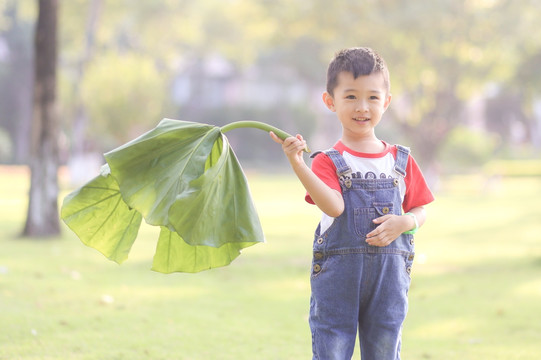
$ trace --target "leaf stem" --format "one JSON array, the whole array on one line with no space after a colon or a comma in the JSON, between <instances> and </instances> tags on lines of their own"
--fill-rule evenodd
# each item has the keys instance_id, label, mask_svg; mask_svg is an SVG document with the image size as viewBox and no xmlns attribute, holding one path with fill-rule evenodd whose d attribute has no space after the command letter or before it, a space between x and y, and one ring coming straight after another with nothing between
<instances>
[{"instance_id":1,"label":"leaf stem","mask_svg":"<svg viewBox=\"0 0 541 360\"><path fill-rule=\"evenodd\" d=\"M273 131L280 139L284 140L288 137L291 137L292 135L280 129L268 124L262 122L256 121L246 120L244 121L239 121L228 124L220 128L221 132L224 133L239 128L256 128L268 132ZM304 150L305 152L309 153L310 150L307 145Z\"/></svg>"}]
</instances>

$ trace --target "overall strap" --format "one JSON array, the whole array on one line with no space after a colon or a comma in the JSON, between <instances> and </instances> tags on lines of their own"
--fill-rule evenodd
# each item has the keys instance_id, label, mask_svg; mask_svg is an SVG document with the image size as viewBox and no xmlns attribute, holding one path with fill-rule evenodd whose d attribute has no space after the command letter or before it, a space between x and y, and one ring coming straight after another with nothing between
<instances>
[{"instance_id":1,"label":"overall strap","mask_svg":"<svg viewBox=\"0 0 541 360\"><path fill-rule=\"evenodd\" d=\"M410 152L410 148L402 146L403 145L396 145L397 149L397 154L394 169L394 171L398 173L400 176L405 177L406 175L406 170L408 158Z\"/></svg>"},{"instance_id":2,"label":"overall strap","mask_svg":"<svg viewBox=\"0 0 541 360\"><path fill-rule=\"evenodd\" d=\"M330 149L324 152L333 162L336 167L336 172L339 177L346 174L351 174L351 169L349 165L347 165L344 159L340 153L336 150L334 149Z\"/></svg>"},{"instance_id":3,"label":"overall strap","mask_svg":"<svg viewBox=\"0 0 541 360\"><path fill-rule=\"evenodd\" d=\"M346 164L346 163L342 155L335 149L332 148L327 150L323 151L332 161L336 168L336 173L338 177L340 182L348 188L352 187L351 186L352 171L350 166ZM317 152L310 157L314 157L321 152Z\"/></svg>"}]
</instances>

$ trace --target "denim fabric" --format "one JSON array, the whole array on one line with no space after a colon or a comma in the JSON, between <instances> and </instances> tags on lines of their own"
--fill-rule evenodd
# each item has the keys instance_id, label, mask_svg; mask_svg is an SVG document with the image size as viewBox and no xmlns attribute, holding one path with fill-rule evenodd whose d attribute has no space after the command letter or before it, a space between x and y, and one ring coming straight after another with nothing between
<instances>
[{"instance_id":1,"label":"denim fabric","mask_svg":"<svg viewBox=\"0 0 541 360\"><path fill-rule=\"evenodd\" d=\"M335 149L326 152L336 166L345 203L345 210L324 233L320 234L319 226L315 234L311 281L310 325L312 333L313 359L352 359L357 333L360 341L362 360L400 360L401 332L402 324L406 316L408 304L407 295L410 283L410 273L414 255L413 235L404 234L386 247L373 247L365 242L366 234L375 229L372 219L388 214L402 214L401 199L397 179L405 174L409 149L399 147L395 166L396 178L365 179L354 176L341 155Z\"/></svg>"}]
</instances>

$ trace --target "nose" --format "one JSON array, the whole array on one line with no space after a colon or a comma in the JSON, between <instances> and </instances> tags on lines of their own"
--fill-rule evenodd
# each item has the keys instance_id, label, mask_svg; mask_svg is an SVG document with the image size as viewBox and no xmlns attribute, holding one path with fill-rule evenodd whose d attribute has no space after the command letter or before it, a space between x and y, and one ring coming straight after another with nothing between
<instances>
[{"instance_id":1,"label":"nose","mask_svg":"<svg viewBox=\"0 0 541 360\"><path fill-rule=\"evenodd\" d=\"M369 107L368 108L368 103L365 101L360 100L360 101L357 102L356 107L356 111L361 112L367 112Z\"/></svg>"}]
</instances>

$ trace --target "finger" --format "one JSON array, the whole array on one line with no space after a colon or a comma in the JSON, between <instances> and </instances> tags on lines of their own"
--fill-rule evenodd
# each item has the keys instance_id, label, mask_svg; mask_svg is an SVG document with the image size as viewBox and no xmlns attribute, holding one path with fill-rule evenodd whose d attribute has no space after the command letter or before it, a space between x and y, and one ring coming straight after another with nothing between
<instances>
[{"instance_id":1,"label":"finger","mask_svg":"<svg viewBox=\"0 0 541 360\"><path fill-rule=\"evenodd\" d=\"M367 239L368 238L376 237L381 234L384 230L381 226L377 226L377 227L366 235ZM374 221L376 220L378 219L374 219Z\"/></svg>"},{"instance_id":2,"label":"finger","mask_svg":"<svg viewBox=\"0 0 541 360\"><path fill-rule=\"evenodd\" d=\"M380 232L379 234L371 238L367 237L366 242L370 245L374 246L383 247L387 246L392 243L395 239L392 234L388 234L387 232Z\"/></svg>"},{"instance_id":3,"label":"finger","mask_svg":"<svg viewBox=\"0 0 541 360\"><path fill-rule=\"evenodd\" d=\"M384 222L389 219L391 215L386 215L373 219L373 222L377 224L380 224Z\"/></svg>"},{"instance_id":4,"label":"finger","mask_svg":"<svg viewBox=\"0 0 541 360\"><path fill-rule=\"evenodd\" d=\"M366 235L367 239L369 239L373 242L380 242L386 239L387 231L383 225L380 225Z\"/></svg>"},{"instance_id":5,"label":"finger","mask_svg":"<svg viewBox=\"0 0 541 360\"><path fill-rule=\"evenodd\" d=\"M284 140L280 139L274 132L270 131L269 134L272 139L276 142L280 144L283 144L284 142Z\"/></svg>"},{"instance_id":6,"label":"finger","mask_svg":"<svg viewBox=\"0 0 541 360\"><path fill-rule=\"evenodd\" d=\"M298 151L302 151L307 147L307 143L306 142L302 137L300 134L295 137L288 138L284 141L286 146L290 145L296 149Z\"/></svg>"},{"instance_id":7,"label":"finger","mask_svg":"<svg viewBox=\"0 0 541 360\"><path fill-rule=\"evenodd\" d=\"M376 237L372 239L367 239L367 243L372 246L383 247L388 245L389 243L387 239L383 238L380 239Z\"/></svg>"},{"instance_id":8,"label":"finger","mask_svg":"<svg viewBox=\"0 0 541 360\"><path fill-rule=\"evenodd\" d=\"M295 151L300 152L301 152L305 149L306 145L306 142L302 141L297 141L297 142L293 144Z\"/></svg>"},{"instance_id":9,"label":"finger","mask_svg":"<svg viewBox=\"0 0 541 360\"><path fill-rule=\"evenodd\" d=\"M285 148L295 149L301 148L301 149L305 146L304 141L300 141L298 138L294 137L287 137L283 142L284 149Z\"/></svg>"},{"instance_id":10,"label":"finger","mask_svg":"<svg viewBox=\"0 0 541 360\"><path fill-rule=\"evenodd\" d=\"M371 237L373 238L367 238L366 240L367 244L371 245L372 246L382 246L381 242L382 242L379 238L375 237Z\"/></svg>"}]
</instances>

